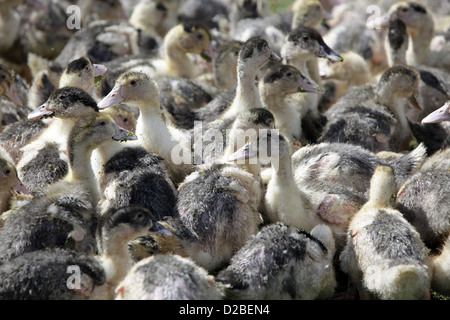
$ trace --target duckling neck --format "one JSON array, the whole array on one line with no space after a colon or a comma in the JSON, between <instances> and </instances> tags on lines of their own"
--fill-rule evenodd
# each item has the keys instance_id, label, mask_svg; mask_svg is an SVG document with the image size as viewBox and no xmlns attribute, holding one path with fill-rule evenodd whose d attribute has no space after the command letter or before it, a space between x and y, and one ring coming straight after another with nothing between
<instances>
[{"instance_id":1,"label":"duckling neck","mask_svg":"<svg viewBox=\"0 0 450 320\"><path fill-rule=\"evenodd\" d=\"M150 110L147 108L140 108L140 115L136 124L136 134L138 137L139 144L145 146L147 150L160 154L164 158L170 161L171 157L171 153L173 149L178 143L171 133L165 122L163 121L162 114L159 108L159 104Z\"/></svg>"},{"instance_id":2,"label":"duckling neck","mask_svg":"<svg viewBox=\"0 0 450 320\"><path fill-rule=\"evenodd\" d=\"M427 16L424 20L420 28L408 28L408 33L410 36L411 44L408 48L407 52L408 62L411 65L416 65L427 64L427 57L429 50L431 41L434 35L434 22L431 17Z\"/></svg>"},{"instance_id":3,"label":"duckling neck","mask_svg":"<svg viewBox=\"0 0 450 320\"><path fill-rule=\"evenodd\" d=\"M169 71L169 73L180 77L192 78L196 76L195 69L193 63L188 54L180 49L178 40L173 34L169 33L167 38L164 42L164 53L165 57L164 59L167 64Z\"/></svg>"},{"instance_id":4,"label":"duckling neck","mask_svg":"<svg viewBox=\"0 0 450 320\"><path fill-rule=\"evenodd\" d=\"M261 98L263 106L271 110L278 109L276 108L282 105L283 105L283 101L286 95L281 92L272 92L272 91L265 88L265 86L261 86L259 91L260 91Z\"/></svg>"},{"instance_id":5,"label":"duckling neck","mask_svg":"<svg viewBox=\"0 0 450 320\"><path fill-rule=\"evenodd\" d=\"M92 152L92 148L84 146L70 146L69 149L69 161L68 172L65 178L66 181L70 182L81 181L83 184L89 191L91 195L93 203L97 203L98 199L99 199L98 195L97 184L95 176L90 163L91 156Z\"/></svg>"},{"instance_id":6,"label":"duckling neck","mask_svg":"<svg viewBox=\"0 0 450 320\"><path fill-rule=\"evenodd\" d=\"M103 253L101 257L105 269L106 275L106 281L110 283L117 283L121 281L126 275L131 266L131 257L128 251L126 243L123 239L108 239L106 246Z\"/></svg>"},{"instance_id":7,"label":"duckling neck","mask_svg":"<svg viewBox=\"0 0 450 320\"><path fill-rule=\"evenodd\" d=\"M0 191L0 215L6 211L8 210L11 198L12 197L10 189L6 191Z\"/></svg>"},{"instance_id":8,"label":"duckling neck","mask_svg":"<svg viewBox=\"0 0 450 320\"><path fill-rule=\"evenodd\" d=\"M247 70L241 66L238 66L237 73L238 73L236 91L235 97L231 105L227 111L223 114L222 118L234 117L240 113L249 110L253 108L263 108L260 95L255 83L256 71L251 70Z\"/></svg>"}]
</instances>

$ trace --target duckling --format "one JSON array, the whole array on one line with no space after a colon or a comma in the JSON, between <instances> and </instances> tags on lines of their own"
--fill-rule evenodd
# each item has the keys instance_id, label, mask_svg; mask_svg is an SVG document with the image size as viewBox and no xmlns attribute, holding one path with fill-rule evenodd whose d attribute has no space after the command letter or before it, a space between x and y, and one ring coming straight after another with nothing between
<instances>
[{"instance_id":1,"label":"duckling","mask_svg":"<svg viewBox=\"0 0 450 320\"><path fill-rule=\"evenodd\" d=\"M425 65L436 67L447 70L450 70L450 59L448 59L448 51L445 47L440 50L430 50L430 44L435 34L435 23L434 18L430 10L425 6L419 3L411 1L399 1L391 6L387 14L389 18L397 18L403 21L406 25L411 44L408 47L406 59L407 63L412 66Z\"/></svg>"},{"instance_id":2,"label":"duckling","mask_svg":"<svg viewBox=\"0 0 450 320\"><path fill-rule=\"evenodd\" d=\"M425 244L433 251L439 250L449 233L448 210L449 193L445 191L450 188L450 184L448 166L448 160L446 165L442 163L442 169L437 168L431 164L424 163L425 168L416 173L404 182L397 193L396 203L396 207L411 224L416 228ZM435 190L438 186L438 191Z\"/></svg>"},{"instance_id":3,"label":"duckling","mask_svg":"<svg viewBox=\"0 0 450 320\"><path fill-rule=\"evenodd\" d=\"M292 156L292 166L296 183L300 186L315 180L335 182L345 186L354 188L359 191L364 193L368 191L370 186L370 180L376 167L384 164L393 167L394 171L397 191L401 186L409 177L418 172L426 159L426 149L422 143L412 151L395 158L388 157L384 158L362 147L355 145L343 143L322 143L305 146L296 151Z\"/></svg>"},{"instance_id":4,"label":"duckling","mask_svg":"<svg viewBox=\"0 0 450 320\"><path fill-rule=\"evenodd\" d=\"M421 121L425 116L444 104L450 97L450 73L440 68L435 68L425 65L415 65L414 67L418 72L420 76L418 92L419 96L419 100L423 110L419 112L416 110L408 110L408 117L412 122ZM390 66L397 64L407 64L406 57L406 49L409 43L406 25L403 21L393 16L389 24L389 33L385 45L388 57L393 56L390 59Z\"/></svg>"},{"instance_id":5,"label":"duckling","mask_svg":"<svg viewBox=\"0 0 450 320\"><path fill-rule=\"evenodd\" d=\"M261 300L265 299L300 300L329 299L333 295L336 285L335 273L332 263L334 252L334 240L330 229L324 225L316 226L310 233L303 230L277 223L265 226L242 247L233 257L229 266L225 269L220 271L216 277L216 281L224 284L227 299L249 299Z\"/></svg>"},{"instance_id":6,"label":"duckling","mask_svg":"<svg viewBox=\"0 0 450 320\"><path fill-rule=\"evenodd\" d=\"M87 26L89 22L101 20L125 20L125 14L124 9L120 0L85 0L80 3L80 9L83 14L82 19L82 25Z\"/></svg>"},{"instance_id":7,"label":"duckling","mask_svg":"<svg viewBox=\"0 0 450 320\"><path fill-rule=\"evenodd\" d=\"M5 65L0 64L0 131L9 124L21 120L21 112L17 109L24 106L22 99L19 95L19 91L15 82L15 74L10 71Z\"/></svg>"},{"instance_id":8,"label":"duckling","mask_svg":"<svg viewBox=\"0 0 450 320\"><path fill-rule=\"evenodd\" d=\"M99 111L96 103L90 95L81 89L73 87L64 87L53 92L45 104L36 109L28 115L29 120L38 119L45 116L57 115L50 124L50 125L43 130L38 137L28 144L21 148L22 155L17 165L18 175L22 182L32 191L38 188L61 179L68 171L68 164L67 141L74 124L79 116Z\"/></svg>"},{"instance_id":9,"label":"duckling","mask_svg":"<svg viewBox=\"0 0 450 320\"><path fill-rule=\"evenodd\" d=\"M201 0L189 0L183 2L178 9L177 14L178 21L182 22L191 21L195 21L203 25L210 30L220 30L221 20L225 19L229 12L229 9L223 1L219 0L211 0L207 1Z\"/></svg>"},{"instance_id":10,"label":"duckling","mask_svg":"<svg viewBox=\"0 0 450 320\"><path fill-rule=\"evenodd\" d=\"M134 238L147 234L153 223L154 218L151 212L144 208L132 205L112 210L100 218L97 228L97 241L99 250L99 254L96 258L103 268L105 273L105 282L100 286L95 287L90 297L91 300L113 300L115 295L114 291L119 283L123 280L129 271L132 265L126 243Z\"/></svg>"},{"instance_id":11,"label":"duckling","mask_svg":"<svg viewBox=\"0 0 450 320\"><path fill-rule=\"evenodd\" d=\"M404 218L401 212L393 209L391 200L396 191L395 186L393 169L388 166L377 166L371 181L369 201L354 215L349 227L346 247L339 257L341 269L350 276L351 281L357 288L361 298L374 298L384 300L391 300L430 299L430 294L431 269L429 263L428 251L414 227Z\"/></svg>"},{"instance_id":12,"label":"duckling","mask_svg":"<svg viewBox=\"0 0 450 320\"><path fill-rule=\"evenodd\" d=\"M140 0L133 8L128 20L130 24L146 33L147 35L155 37L157 42L161 44L163 38L165 34L164 25L164 21L167 16L167 8L162 1L148 0Z\"/></svg>"},{"instance_id":13,"label":"duckling","mask_svg":"<svg viewBox=\"0 0 450 320\"><path fill-rule=\"evenodd\" d=\"M275 127L286 137L292 142L299 141L301 137L301 118L291 104L286 103L285 96L299 92L309 92L320 93L319 87L316 83L302 75L300 71L294 67L289 65L279 64L281 65L271 67L265 74L259 82L258 89L264 106L274 114L275 118Z\"/></svg>"},{"instance_id":14,"label":"duckling","mask_svg":"<svg viewBox=\"0 0 450 320\"><path fill-rule=\"evenodd\" d=\"M213 276L209 275L205 269L197 265L190 259L171 254L161 254L149 257L135 264L123 280L117 287L115 300L222 300L224 295L220 286L216 284Z\"/></svg>"},{"instance_id":15,"label":"duckling","mask_svg":"<svg viewBox=\"0 0 450 320\"><path fill-rule=\"evenodd\" d=\"M361 145L376 152L381 151L401 151L408 150L412 135L405 112L404 99L417 109L422 109L417 101L419 77L418 72L409 66L397 65L386 70L382 75L377 85L369 85L354 87L341 97L326 113L329 120L319 142L348 142ZM366 133L362 124L355 128L347 126L345 118L338 116L343 112L369 114L379 127L370 125ZM391 114L395 122L394 131L390 134L393 121L381 114ZM334 139L331 132L338 132L338 141ZM354 119L358 122L358 115ZM384 132L379 132L380 127Z\"/></svg>"},{"instance_id":16,"label":"duckling","mask_svg":"<svg viewBox=\"0 0 450 320\"><path fill-rule=\"evenodd\" d=\"M98 113L82 116L75 124L68 140L69 170L63 179L37 191L36 196L14 206L8 214L0 233L1 243L2 260L7 260L27 252L52 248L59 248L74 249L81 252L93 252L95 248L92 229L98 200L96 185L93 176L91 167L85 163L89 162L91 152L97 145L108 142L111 138L119 140L136 137L116 125L109 116Z\"/></svg>"},{"instance_id":17,"label":"duckling","mask_svg":"<svg viewBox=\"0 0 450 320\"><path fill-rule=\"evenodd\" d=\"M6 152L2 152L0 159L0 179L1 183L0 192L0 215L10 209L13 200L18 192L24 193L28 193L28 191L19 180L15 167Z\"/></svg>"},{"instance_id":18,"label":"duckling","mask_svg":"<svg viewBox=\"0 0 450 320\"><path fill-rule=\"evenodd\" d=\"M147 150L160 156L164 159L164 163L172 179L176 184L182 181L186 175L192 171L190 155L191 145L190 137L187 137L184 131L174 127L169 123L165 123L162 117L162 111L160 108L160 101L158 89L154 80L144 73L132 71L129 71L122 74L117 80L115 86L108 95L103 98L98 104L99 109L103 109L120 103L124 103L138 107L140 111L136 126L136 134L139 138L138 144ZM184 155L176 154L176 150L180 150ZM190 157L184 162L185 157Z\"/></svg>"},{"instance_id":19,"label":"duckling","mask_svg":"<svg viewBox=\"0 0 450 320\"><path fill-rule=\"evenodd\" d=\"M306 63L315 57L319 57L342 62L342 58L325 43L318 31L312 28L302 26L291 31L286 38L286 40L281 49L281 55L285 64L289 64L295 67L306 77L311 79ZM297 110L302 120L303 142L307 141L314 142L317 138L321 129L324 118L318 113L318 104L319 98L317 94L311 93L302 93L300 94L290 95L288 99L290 104Z\"/></svg>"},{"instance_id":20,"label":"duckling","mask_svg":"<svg viewBox=\"0 0 450 320\"><path fill-rule=\"evenodd\" d=\"M106 73L107 69L104 65L92 63L88 57L81 57L70 62L64 69L59 78L58 83L56 86L50 82L44 80L49 79L48 72L44 70L37 74L34 80L29 94L30 106L34 109L43 104L49 97L51 93L56 89L70 86L80 88L92 95L95 93L91 90L93 87L95 82L99 79Z\"/></svg>"},{"instance_id":21,"label":"duckling","mask_svg":"<svg viewBox=\"0 0 450 320\"><path fill-rule=\"evenodd\" d=\"M105 279L105 274L101 267L94 257L89 255L82 255L66 250L56 249L29 252L0 265L0 299L5 300L83 300L88 299L94 287L104 284Z\"/></svg>"}]
</instances>

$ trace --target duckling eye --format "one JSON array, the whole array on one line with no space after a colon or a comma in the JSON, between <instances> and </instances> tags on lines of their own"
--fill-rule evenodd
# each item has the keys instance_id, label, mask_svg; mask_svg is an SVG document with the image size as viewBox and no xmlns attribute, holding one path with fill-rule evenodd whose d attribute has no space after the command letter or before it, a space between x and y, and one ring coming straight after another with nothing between
<instances>
[{"instance_id":1,"label":"duckling eye","mask_svg":"<svg viewBox=\"0 0 450 320\"><path fill-rule=\"evenodd\" d=\"M301 39L305 42L308 42L309 41L309 37L304 37Z\"/></svg>"},{"instance_id":2,"label":"duckling eye","mask_svg":"<svg viewBox=\"0 0 450 320\"><path fill-rule=\"evenodd\" d=\"M203 35L202 34L198 34L197 37L197 39L201 40L203 37Z\"/></svg>"},{"instance_id":3,"label":"duckling eye","mask_svg":"<svg viewBox=\"0 0 450 320\"><path fill-rule=\"evenodd\" d=\"M61 101L66 99L66 96L65 95L61 95L59 98L60 101L61 99Z\"/></svg>"},{"instance_id":4,"label":"duckling eye","mask_svg":"<svg viewBox=\"0 0 450 320\"><path fill-rule=\"evenodd\" d=\"M127 122L128 120L128 118L124 118L123 121L123 122Z\"/></svg>"},{"instance_id":5,"label":"duckling eye","mask_svg":"<svg viewBox=\"0 0 450 320\"><path fill-rule=\"evenodd\" d=\"M98 124L101 126L105 126L106 125L106 121L102 121Z\"/></svg>"},{"instance_id":6,"label":"duckling eye","mask_svg":"<svg viewBox=\"0 0 450 320\"><path fill-rule=\"evenodd\" d=\"M408 10L408 8L404 7L406 8L402 8L401 11L403 12L407 12Z\"/></svg>"},{"instance_id":7,"label":"duckling eye","mask_svg":"<svg viewBox=\"0 0 450 320\"><path fill-rule=\"evenodd\" d=\"M130 83L131 86L134 86L138 83L134 80L131 80Z\"/></svg>"},{"instance_id":8,"label":"duckling eye","mask_svg":"<svg viewBox=\"0 0 450 320\"><path fill-rule=\"evenodd\" d=\"M291 77L292 75L291 71L290 73L289 71L286 75L288 76L286 77Z\"/></svg>"},{"instance_id":9,"label":"duckling eye","mask_svg":"<svg viewBox=\"0 0 450 320\"><path fill-rule=\"evenodd\" d=\"M1 74L0 76L0 80L5 80L6 79L6 75L5 74Z\"/></svg>"},{"instance_id":10,"label":"duckling eye","mask_svg":"<svg viewBox=\"0 0 450 320\"><path fill-rule=\"evenodd\" d=\"M10 169L6 169L5 172L6 175L8 175L12 172L11 171Z\"/></svg>"}]
</instances>

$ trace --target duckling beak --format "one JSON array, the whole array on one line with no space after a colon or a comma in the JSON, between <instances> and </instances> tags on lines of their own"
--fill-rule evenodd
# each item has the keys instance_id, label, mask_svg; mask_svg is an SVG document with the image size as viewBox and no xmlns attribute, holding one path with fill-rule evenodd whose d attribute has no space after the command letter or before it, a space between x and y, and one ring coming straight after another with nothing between
<instances>
[{"instance_id":1,"label":"duckling beak","mask_svg":"<svg viewBox=\"0 0 450 320\"><path fill-rule=\"evenodd\" d=\"M100 109L104 109L118 104L122 102L125 98L121 95L121 91L122 87L120 86L115 86L108 95L103 98L98 104L98 108Z\"/></svg>"},{"instance_id":2,"label":"duckling beak","mask_svg":"<svg viewBox=\"0 0 450 320\"><path fill-rule=\"evenodd\" d=\"M303 76L300 76L299 83L299 92L308 92L317 93L319 94L324 92L323 88L318 85L313 81L310 79Z\"/></svg>"},{"instance_id":3,"label":"duckling beak","mask_svg":"<svg viewBox=\"0 0 450 320\"><path fill-rule=\"evenodd\" d=\"M422 119L421 123L423 124L428 123L435 123L443 121L450 121L450 101L446 103L443 106L431 113L423 119Z\"/></svg>"},{"instance_id":4,"label":"duckling beak","mask_svg":"<svg viewBox=\"0 0 450 320\"><path fill-rule=\"evenodd\" d=\"M18 178L17 177L16 182L12 187L14 190L20 193L24 194L28 194L30 193L28 189L24 186Z\"/></svg>"},{"instance_id":5,"label":"duckling beak","mask_svg":"<svg viewBox=\"0 0 450 320\"><path fill-rule=\"evenodd\" d=\"M251 141L247 143L243 146L243 147L239 149L228 158L227 161L232 162L240 160L248 159L253 158L257 156L257 148L254 147L254 143L255 142Z\"/></svg>"},{"instance_id":6,"label":"duckling beak","mask_svg":"<svg viewBox=\"0 0 450 320\"><path fill-rule=\"evenodd\" d=\"M48 110L49 106L47 102L46 103L37 108L29 114L28 115L28 119L32 120L33 119L40 119L40 118L48 116L53 115L53 111Z\"/></svg>"},{"instance_id":7,"label":"duckling beak","mask_svg":"<svg viewBox=\"0 0 450 320\"><path fill-rule=\"evenodd\" d=\"M92 65L94 68L94 78L97 77L104 75L106 73L107 69L104 65L98 64L94 64Z\"/></svg>"},{"instance_id":8,"label":"duckling beak","mask_svg":"<svg viewBox=\"0 0 450 320\"><path fill-rule=\"evenodd\" d=\"M114 124L115 126L115 133L112 138L115 140L123 142L125 142L128 140L137 140L138 138L135 134L121 127L116 124Z\"/></svg>"},{"instance_id":9,"label":"duckling beak","mask_svg":"<svg viewBox=\"0 0 450 320\"><path fill-rule=\"evenodd\" d=\"M273 52L272 51L269 57L269 60L274 61L281 61L281 57L280 56Z\"/></svg>"},{"instance_id":10,"label":"duckling beak","mask_svg":"<svg viewBox=\"0 0 450 320\"><path fill-rule=\"evenodd\" d=\"M408 103L418 111L422 111L423 109L423 108L419 102L418 95L418 93L414 93L412 96L407 99Z\"/></svg>"},{"instance_id":11,"label":"duckling beak","mask_svg":"<svg viewBox=\"0 0 450 320\"><path fill-rule=\"evenodd\" d=\"M321 42L323 43L319 43L319 48L317 52L315 53L317 57L324 58L334 62L343 62L343 58L333 50L324 43L326 42Z\"/></svg>"},{"instance_id":12,"label":"duckling beak","mask_svg":"<svg viewBox=\"0 0 450 320\"><path fill-rule=\"evenodd\" d=\"M14 84L12 84L5 93L5 94L11 101L17 105L17 106L22 107L23 105L19 97Z\"/></svg>"}]
</instances>

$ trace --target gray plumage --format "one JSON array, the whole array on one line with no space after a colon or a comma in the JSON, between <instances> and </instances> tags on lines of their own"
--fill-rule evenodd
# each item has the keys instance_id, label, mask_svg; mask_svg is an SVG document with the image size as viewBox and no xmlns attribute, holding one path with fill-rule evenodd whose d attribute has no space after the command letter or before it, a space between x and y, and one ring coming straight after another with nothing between
<instances>
[{"instance_id":1,"label":"gray plumage","mask_svg":"<svg viewBox=\"0 0 450 320\"><path fill-rule=\"evenodd\" d=\"M116 300L220 300L224 297L221 288L214 282L214 277L208 274L207 271L195 264L192 260L175 255L167 254L160 254L145 259L135 264L123 281L118 285Z\"/></svg>"},{"instance_id":2,"label":"gray plumage","mask_svg":"<svg viewBox=\"0 0 450 320\"><path fill-rule=\"evenodd\" d=\"M310 233L278 223L265 226L242 247L233 257L229 266L218 273L215 280L225 285L228 299L298 299L302 300L330 298L333 293L336 283L332 259L334 252L334 244L330 229L324 225L319 227L327 229L329 238L325 241L332 241L333 245L327 248L319 237L313 235L318 229L314 230Z\"/></svg>"},{"instance_id":3,"label":"gray plumage","mask_svg":"<svg viewBox=\"0 0 450 320\"><path fill-rule=\"evenodd\" d=\"M63 250L43 250L28 253L0 265L0 300L60 300L87 299L94 287L102 284L105 280L105 274L101 267L94 257L85 255L80 255L74 252ZM80 276L80 287L76 287L77 283L75 277ZM74 273L73 267L79 267L80 274ZM74 277L73 281L70 277Z\"/></svg>"}]
</instances>

